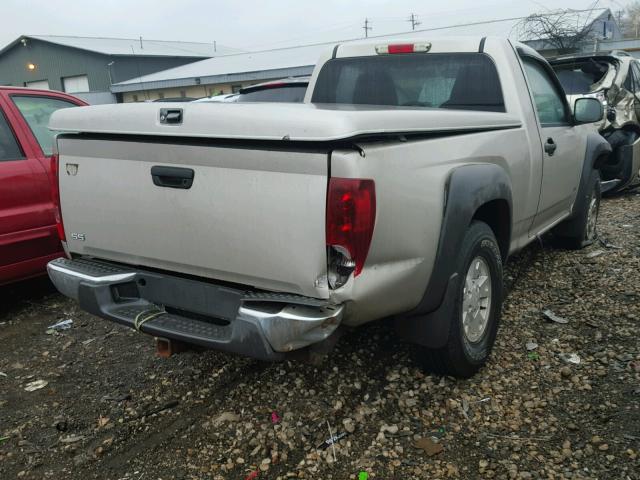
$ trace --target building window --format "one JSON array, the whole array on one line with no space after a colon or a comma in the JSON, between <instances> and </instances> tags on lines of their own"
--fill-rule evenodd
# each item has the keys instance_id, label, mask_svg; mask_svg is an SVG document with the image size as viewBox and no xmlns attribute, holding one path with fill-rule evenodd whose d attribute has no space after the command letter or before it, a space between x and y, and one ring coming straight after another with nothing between
<instances>
[{"instance_id":1,"label":"building window","mask_svg":"<svg viewBox=\"0 0 640 480\"><path fill-rule=\"evenodd\" d=\"M158 92L158 99L164 99L165 97L165 96L164 92Z\"/></svg>"},{"instance_id":2,"label":"building window","mask_svg":"<svg viewBox=\"0 0 640 480\"><path fill-rule=\"evenodd\" d=\"M89 84L87 75L77 75L79 76L62 77L62 83L64 92L71 93L89 92Z\"/></svg>"},{"instance_id":3,"label":"building window","mask_svg":"<svg viewBox=\"0 0 640 480\"><path fill-rule=\"evenodd\" d=\"M132 97L134 102L138 102L139 100L138 101L138 96L137 94L133 94L133 96Z\"/></svg>"},{"instance_id":4,"label":"building window","mask_svg":"<svg viewBox=\"0 0 640 480\"><path fill-rule=\"evenodd\" d=\"M186 96L186 91L184 90L180 90L180 97L185 98Z\"/></svg>"},{"instance_id":5,"label":"building window","mask_svg":"<svg viewBox=\"0 0 640 480\"><path fill-rule=\"evenodd\" d=\"M235 84L237 85L232 85L231 88L232 93L238 93L242 87L242 85L240 84Z\"/></svg>"},{"instance_id":6,"label":"building window","mask_svg":"<svg viewBox=\"0 0 640 480\"><path fill-rule=\"evenodd\" d=\"M50 89L49 82L45 79L46 80L42 80L26 82L24 84L25 87L37 89Z\"/></svg>"}]
</instances>

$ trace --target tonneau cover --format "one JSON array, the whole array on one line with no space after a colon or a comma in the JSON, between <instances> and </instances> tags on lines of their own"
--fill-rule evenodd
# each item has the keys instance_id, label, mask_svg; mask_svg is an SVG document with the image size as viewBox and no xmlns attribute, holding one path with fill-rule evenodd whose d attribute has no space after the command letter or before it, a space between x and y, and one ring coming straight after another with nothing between
<instances>
[{"instance_id":1,"label":"tonneau cover","mask_svg":"<svg viewBox=\"0 0 640 480\"><path fill-rule=\"evenodd\" d=\"M105 105L59 110L51 116L50 127L53 131L140 135L216 138L225 139L313 141L331 141L348 139L356 136L401 133L425 133L443 131L461 131L519 127L521 123L518 117L507 113L404 107L378 107L372 106L254 103L136 103L131 104ZM183 122L178 125L160 124L160 109L183 109Z\"/></svg>"}]
</instances>

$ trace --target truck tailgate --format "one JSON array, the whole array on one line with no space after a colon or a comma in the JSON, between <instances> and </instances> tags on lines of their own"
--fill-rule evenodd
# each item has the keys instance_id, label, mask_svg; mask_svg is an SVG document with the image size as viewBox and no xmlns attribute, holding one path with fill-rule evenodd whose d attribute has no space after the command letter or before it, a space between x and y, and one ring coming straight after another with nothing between
<instances>
[{"instance_id":1,"label":"truck tailgate","mask_svg":"<svg viewBox=\"0 0 640 480\"><path fill-rule=\"evenodd\" d=\"M327 299L326 272L325 219L328 166L327 152L250 148L217 144L201 140L191 141L152 137L143 140L120 137L62 135L58 138L61 208L68 245L70 252L136 265L151 267L251 286L262 289L294 293ZM152 167L171 167L179 172L193 171L193 184L188 188L155 185L152 176ZM175 178L164 178L170 185Z\"/></svg>"}]
</instances>

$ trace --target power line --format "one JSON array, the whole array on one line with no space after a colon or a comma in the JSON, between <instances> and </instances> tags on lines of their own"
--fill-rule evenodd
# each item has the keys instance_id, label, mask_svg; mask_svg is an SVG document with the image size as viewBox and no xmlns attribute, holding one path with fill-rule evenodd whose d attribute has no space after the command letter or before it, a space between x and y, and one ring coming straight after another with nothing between
<instances>
[{"instance_id":1,"label":"power line","mask_svg":"<svg viewBox=\"0 0 640 480\"><path fill-rule=\"evenodd\" d=\"M369 26L370 22L367 17L365 20L363 28L365 32L365 38L369 38L368 37L369 30L372 30L372 28L373 27Z\"/></svg>"},{"instance_id":2,"label":"power line","mask_svg":"<svg viewBox=\"0 0 640 480\"><path fill-rule=\"evenodd\" d=\"M415 27L423 23L417 20L417 16L413 13L411 13L409 19L407 20L411 23L412 29L413 30L415 30Z\"/></svg>"},{"instance_id":3,"label":"power line","mask_svg":"<svg viewBox=\"0 0 640 480\"><path fill-rule=\"evenodd\" d=\"M355 41L362 37L355 37L320 41L301 45L295 45L273 48L263 48L265 44L261 44L259 49L253 50L249 50L245 52L239 52L226 55L226 57L231 57L253 53L258 53L268 51L278 51L287 50L293 48L300 48L323 45L331 46L337 43ZM491 25L505 22L524 21L529 17L521 16L519 17L512 17L463 23L437 27L421 28L417 29L416 32L436 32L442 30L483 25ZM593 9L583 9L581 10L567 10L548 14L546 13L541 15L546 16L551 16L558 15L562 13L576 13L593 12ZM376 35L367 38L374 38L387 37L391 35L403 35L411 32L404 30L400 31ZM366 21L368 30L372 30L370 17ZM276 43L284 43L290 40L284 40Z\"/></svg>"},{"instance_id":4,"label":"power line","mask_svg":"<svg viewBox=\"0 0 640 480\"><path fill-rule=\"evenodd\" d=\"M260 48L257 50L264 50L264 47L274 47L278 45L290 43L308 39L312 39L311 42L316 36L341 30L360 28L360 22L344 21L333 24L333 26L328 28L314 29L308 29L304 35L293 37L289 37L285 39L260 44ZM248 46L244 44L243 48L249 49L249 51L255 51L253 44ZM325 42L317 40L320 44Z\"/></svg>"},{"instance_id":5,"label":"power line","mask_svg":"<svg viewBox=\"0 0 640 480\"><path fill-rule=\"evenodd\" d=\"M545 10L548 12L552 12L552 10L550 8L543 4L539 2L534 0L530 0L530 1L539 7L543 8Z\"/></svg>"}]
</instances>

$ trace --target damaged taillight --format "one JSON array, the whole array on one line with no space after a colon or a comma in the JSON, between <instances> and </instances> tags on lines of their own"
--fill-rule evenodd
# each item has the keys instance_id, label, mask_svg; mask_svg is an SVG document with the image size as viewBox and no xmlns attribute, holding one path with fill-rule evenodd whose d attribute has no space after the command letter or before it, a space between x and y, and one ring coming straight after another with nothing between
<instances>
[{"instance_id":1,"label":"damaged taillight","mask_svg":"<svg viewBox=\"0 0 640 480\"><path fill-rule=\"evenodd\" d=\"M375 184L373 180L364 179L334 178L329 179L326 224L326 241L329 257L329 271L330 283L334 289L344 284L353 271L356 277L362 270L369 250L374 228L376 213Z\"/></svg>"},{"instance_id":2,"label":"damaged taillight","mask_svg":"<svg viewBox=\"0 0 640 480\"><path fill-rule=\"evenodd\" d=\"M59 177L59 156L57 152L54 152L50 159L51 170L51 174L50 178L51 182L51 191L57 232L61 242L66 240L62 218L60 202Z\"/></svg>"}]
</instances>

